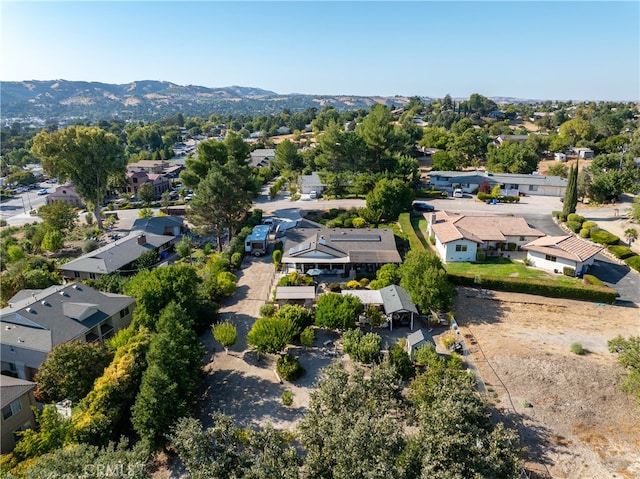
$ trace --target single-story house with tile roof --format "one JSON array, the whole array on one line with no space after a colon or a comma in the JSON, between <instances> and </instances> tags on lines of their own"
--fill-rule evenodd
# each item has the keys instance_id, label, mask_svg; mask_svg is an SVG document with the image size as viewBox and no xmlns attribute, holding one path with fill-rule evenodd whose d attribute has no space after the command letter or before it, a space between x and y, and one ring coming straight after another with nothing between
<instances>
[{"instance_id":1,"label":"single-story house with tile roof","mask_svg":"<svg viewBox=\"0 0 640 479\"><path fill-rule=\"evenodd\" d=\"M346 276L350 274L355 277L356 272L374 272L381 266L388 263L400 264L402 260L397 250L393 231L389 229L382 229L325 228L315 223L304 221L300 221L298 226L287 231L283 252L282 263L284 271L296 271L303 274L312 269L322 270L326 274L341 274ZM312 227L315 224L321 227Z\"/></svg>"},{"instance_id":2,"label":"single-story house with tile roof","mask_svg":"<svg viewBox=\"0 0 640 479\"><path fill-rule=\"evenodd\" d=\"M521 217L501 216L482 216L450 215L443 211L439 211L435 213L425 215L428 221L427 234L435 239L435 248L444 262L453 262L476 261L478 249L490 253L490 252L508 248L507 244L515 244L513 248L518 249L536 239L544 236L545 234L533 228Z\"/></svg>"},{"instance_id":3,"label":"single-story house with tile roof","mask_svg":"<svg viewBox=\"0 0 640 479\"><path fill-rule=\"evenodd\" d=\"M272 160L275 159L275 149L271 148L260 148L255 150L250 153L250 158L249 163L251 167L256 168L261 168L269 165Z\"/></svg>"},{"instance_id":4,"label":"single-story house with tile roof","mask_svg":"<svg viewBox=\"0 0 640 479\"><path fill-rule=\"evenodd\" d=\"M290 304L301 305L307 307L311 306L316 297L315 286L276 286L275 300L279 305Z\"/></svg>"},{"instance_id":5,"label":"single-story house with tile roof","mask_svg":"<svg viewBox=\"0 0 640 479\"><path fill-rule=\"evenodd\" d=\"M322 193L326 187L326 186L321 180L317 172L313 172L309 175L300 175L298 178L298 183L302 194L310 194L313 190L318 194Z\"/></svg>"},{"instance_id":6,"label":"single-story house with tile roof","mask_svg":"<svg viewBox=\"0 0 640 479\"><path fill-rule=\"evenodd\" d=\"M557 176L551 176L536 174L522 174L492 173L477 170L475 171L433 171L429 173L429 181L431 185L442 190L451 191L455 188L459 188L466 193L474 193L482 182L487 182L492 189L495 185L500 185L500 194L510 196L520 196L518 195L564 197L568 179Z\"/></svg>"},{"instance_id":7,"label":"single-story house with tile roof","mask_svg":"<svg viewBox=\"0 0 640 479\"><path fill-rule=\"evenodd\" d=\"M32 408L36 406L36 401L34 395L34 391L36 383L4 375L0 375L0 407L2 411L1 423L1 453L4 454L10 453L19 439L18 432L35 427L36 423Z\"/></svg>"},{"instance_id":8,"label":"single-story house with tile roof","mask_svg":"<svg viewBox=\"0 0 640 479\"><path fill-rule=\"evenodd\" d=\"M387 317L389 321L390 328L393 329L394 322L404 323L408 323L413 331L414 320L414 316L418 314L418 310L405 289L398 285L391 285L379 290L341 290L342 295L350 295L358 297L364 306L373 305L381 309Z\"/></svg>"},{"instance_id":9,"label":"single-story house with tile roof","mask_svg":"<svg viewBox=\"0 0 640 479\"><path fill-rule=\"evenodd\" d=\"M155 251L161 256L171 248L177 240L176 236L152 234L141 231L132 231L129 235L110 243L80 257L59 266L59 270L66 279L96 279L100 276L116 272L125 274L138 272L134 263L144 252Z\"/></svg>"},{"instance_id":10,"label":"single-story house with tile roof","mask_svg":"<svg viewBox=\"0 0 640 479\"><path fill-rule=\"evenodd\" d=\"M527 258L532 266L560 273L563 272L564 267L569 267L574 269L576 275L585 273L594 262L597 254L601 252L604 248L571 235L564 235L562 236L546 236L530 242L521 248L527 252Z\"/></svg>"},{"instance_id":11,"label":"single-story house with tile roof","mask_svg":"<svg viewBox=\"0 0 640 479\"><path fill-rule=\"evenodd\" d=\"M51 350L57 345L76 340L89 342L96 341L102 342L130 324L135 303L134 297L101 292L81 283L75 282L64 286L56 285L43 290L22 290L9 300L7 307L0 309L0 321L2 332L0 339L2 370L17 374L19 378L28 380L32 378Z\"/></svg>"},{"instance_id":12,"label":"single-story house with tile roof","mask_svg":"<svg viewBox=\"0 0 640 479\"><path fill-rule=\"evenodd\" d=\"M431 344L435 349L436 345L434 339L429 332L425 332L422 328L412 333L407 336L407 352L411 360L414 360L415 350L424 345Z\"/></svg>"}]
</instances>

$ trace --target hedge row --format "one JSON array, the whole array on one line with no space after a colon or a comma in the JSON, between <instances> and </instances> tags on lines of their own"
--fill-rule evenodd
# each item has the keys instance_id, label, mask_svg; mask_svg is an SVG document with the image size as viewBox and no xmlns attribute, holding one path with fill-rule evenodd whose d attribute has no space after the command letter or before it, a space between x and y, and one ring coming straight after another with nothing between
<instances>
[{"instance_id":1,"label":"hedge row","mask_svg":"<svg viewBox=\"0 0 640 479\"><path fill-rule=\"evenodd\" d=\"M446 191L434 190L417 190L415 193L415 197L418 198L444 198L448 197L448 195Z\"/></svg>"},{"instance_id":2,"label":"hedge row","mask_svg":"<svg viewBox=\"0 0 640 479\"><path fill-rule=\"evenodd\" d=\"M615 290L605 286L582 285L578 284L574 285L563 284L553 281L508 277L501 278L495 277L487 277L483 276L481 280L481 286L486 289L514 292L552 297L591 301L611 304L615 301L617 294ZM448 278L451 283L462 286L477 286L475 279L475 275L469 274L460 274L448 273Z\"/></svg>"},{"instance_id":3,"label":"hedge row","mask_svg":"<svg viewBox=\"0 0 640 479\"><path fill-rule=\"evenodd\" d=\"M420 250L425 250L424 246L420 240L411 222L410 213L403 213L399 215L398 222L402 230L407 236L411 249Z\"/></svg>"},{"instance_id":4,"label":"hedge row","mask_svg":"<svg viewBox=\"0 0 640 479\"><path fill-rule=\"evenodd\" d=\"M629 247L622 245L611 245L606 249L619 259L626 259L636 255Z\"/></svg>"},{"instance_id":5,"label":"hedge row","mask_svg":"<svg viewBox=\"0 0 640 479\"><path fill-rule=\"evenodd\" d=\"M639 272L640 272L640 256L636 255L626 259L625 262L628 266Z\"/></svg>"},{"instance_id":6,"label":"hedge row","mask_svg":"<svg viewBox=\"0 0 640 479\"><path fill-rule=\"evenodd\" d=\"M503 195L496 196L486 193L480 192L477 194L477 198L482 201L490 200L494 199L501 203L516 203L520 202L520 196L501 196Z\"/></svg>"}]
</instances>

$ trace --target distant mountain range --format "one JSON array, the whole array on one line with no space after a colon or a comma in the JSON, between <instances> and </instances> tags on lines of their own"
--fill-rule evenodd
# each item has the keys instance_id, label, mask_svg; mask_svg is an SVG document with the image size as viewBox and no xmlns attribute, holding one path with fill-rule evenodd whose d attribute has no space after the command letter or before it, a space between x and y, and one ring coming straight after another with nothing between
<instances>
[{"instance_id":1,"label":"distant mountain range","mask_svg":"<svg viewBox=\"0 0 640 479\"><path fill-rule=\"evenodd\" d=\"M408 101L408 97L376 97L341 95L329 95L281 94L257 88L235 86L214 88L192 85L183 86L163 81L138 81L120 85L95 82L53 80L44 81L0 82L0 105L3 119L18 118L66 119L77 118L94 120L115 118L139 120L151 120L165 118L181 112L186 116L198 116L207 117L212 114L242 113L251 115L278 113L287 108L293 112L312 107L320 109L325 106L332 106L341 111L362 108L368 109L377 102L392 107L401 106Z\"/></svg>"},{"instance_id":2,"label":"distant mountain range","mask_svg":"<svg viewBox=\"0 0 640 479\"><path fill-rule=\"evenodd\" d=\"M331 105L340 111L363 108L367 109L378 103L394 108L404 105L410 99L405 96L373 96L282 94L258 88L235 86L214 88L192 85L183 86L164 81L139 81L123 84L59 80L45 81L0 82L0 106L3 120L37 118L45 120L83 119L94 120L117 118L127 120L155 120L182 113L186 116L196 116L207 117L212 114L249 114L253 115L278 113L286 108L293 112L302 111L310 107L320 108ZM500 103L506 102L523 103L529 100L501 97L494 100ZM423 101L431 101L430 97L422 97Z\"/></svg>"}]
</instances>

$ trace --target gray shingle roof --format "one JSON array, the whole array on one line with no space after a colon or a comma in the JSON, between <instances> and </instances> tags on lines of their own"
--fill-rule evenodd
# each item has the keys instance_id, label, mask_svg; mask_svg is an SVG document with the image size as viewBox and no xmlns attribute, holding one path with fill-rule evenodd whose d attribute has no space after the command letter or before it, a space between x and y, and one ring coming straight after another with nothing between
<instances>
[{"instance_id":1,"label":"gray shingle roof","mask_svg":"<svg viewBox=\"0 0 640 479\"><path fill-rule=\"evenodd\" d=\"M178 216L166 215L168 216L156 216L149 218L139 218L134 221L131 229L134 231L140 231L157 235L172 235L172 233L167 233L167 230L171 230L175 227L182 228L184 223L183 219Z\"/></svg>"},{"instance_id":2,"label":"gray shingle roof","mask_svg":"<svg viewBox=\"0 0 640 479\"><path fill-rule=\"evenodd\" d=\"M34 382L28 381L3 375L0 375L0 407L4 407L36 387L36 383Z\"/></svg>"},{"instance_id":3,"label":"gray shingle roof","mask_svg":"<svg viewBox=\"0 0 640 479\"><path fill-rule=\"evenodd\" d=\"M174 240L174 236L160 235L138 231L132 231L129 235L112 243L108 244L89 253L60 266L58 270L65 271L75 271L99 274L108 274L114 272L136 260L144 253ZM143 244L139 244L138 239L140 235L144 235L146 239Z\"/></svg>"},{"instance_id":4,"label":"gray shingle roof","mask_svg":"<svg viewBox=\"0 0 640 479\"><path fill-rule=\"evenodd\" d=\"M313 228L296 228L292 231L287 233L287 243L282 262L303 262L307 259L311 262L390 263L401 263L401 259L396 247L393 231L389 229Z\"/></svg>"},{"instance_id":5,"label":"gray shingle roof","mask_svg":"<svg viewBox=\"0 0 640 479\"><path fill-rule=\"evenodd\" d=\"M382 296L385 312L388 315L397 312L411 312L417 314L418 312L414 303L412 302L408 293L405 289L397 285L391 285L379 290Z\"/></svg>"},{"instance_id":6,"label":"gray shingle roof","mask_svg":"<svg viewBox=\"0 0 640 479\"><path fill-rule=\"evenodd\" d=\"M75 283L65 286L53 286L20 301L12 301L17 295L9 301L10 306L0 309L0 319L2 323L1 344L11 344L41 351L50 351L54 346L74 339L82 335L104 319L113 315L134 303L134 298L127 296L100 292L81 283ZM73 316L80 318L75 320Z\"/></svg>"}]
</instances>

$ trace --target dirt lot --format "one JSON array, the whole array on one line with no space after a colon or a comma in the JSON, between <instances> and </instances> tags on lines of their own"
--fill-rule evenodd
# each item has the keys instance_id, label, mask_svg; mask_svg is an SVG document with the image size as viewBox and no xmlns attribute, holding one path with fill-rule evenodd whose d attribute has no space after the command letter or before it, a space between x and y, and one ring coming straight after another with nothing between
<instances>
[{"instance_id":1,"label":"dirt lot","mask_svg":"<svg viewBox=\"0 0 640 479\"><path fill-rule=\"evenodd\" d=\"M631 397L617 389L622 370L607 349L606 341L620 334L626 337L640 334L640 311L636 309L510 293L492 292L481 294L476 290L460 289L454 312L475 362L503 420L519 430L531 457L526 469L536 472L536 477L581 478L640 477L640 409ZM582 343L587 353L580 357L570 351L571 343Z\"/></svg>"}]
</instances>

